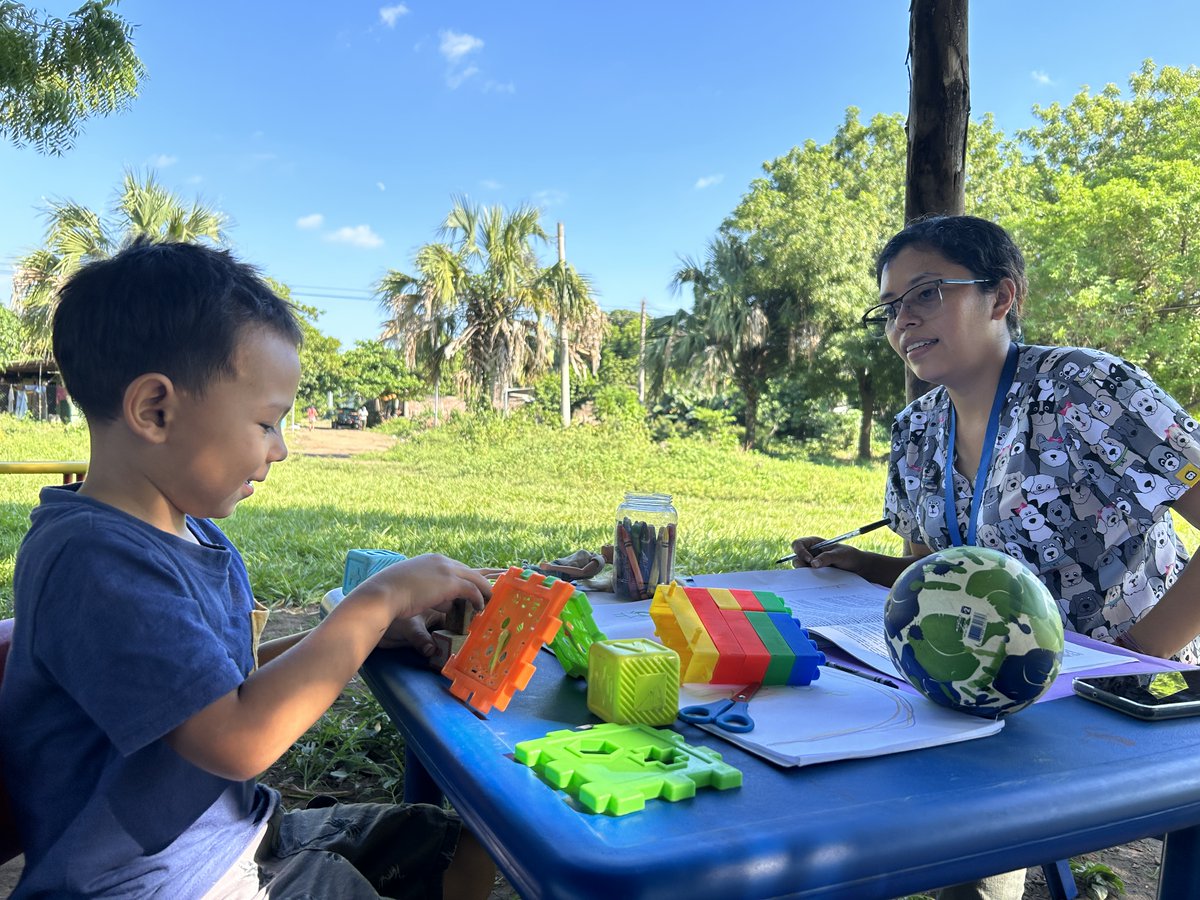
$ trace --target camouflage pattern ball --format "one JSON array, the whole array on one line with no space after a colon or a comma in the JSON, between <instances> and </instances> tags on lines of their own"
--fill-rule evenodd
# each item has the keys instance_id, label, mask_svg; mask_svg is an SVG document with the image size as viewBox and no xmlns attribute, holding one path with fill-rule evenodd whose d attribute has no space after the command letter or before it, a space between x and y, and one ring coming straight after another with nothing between
<instances>
[{"instance_id":1,"label":"camouflage pattern ball","mask_svg":"<svg viewBox=\"0 0 1200 900\"><path fill-rule=\"evenodd\" d=\"M884 613L885 635L893 661L911 684L937 704L986 718L1003 717L1024 708L1043 694L1058 674L1064 646L1063 624L1056 604L1046 587L1022 563L1001 552L974 546L959 546L917 560L901 574L889 594Z\"/></svg>"}]
</instances>

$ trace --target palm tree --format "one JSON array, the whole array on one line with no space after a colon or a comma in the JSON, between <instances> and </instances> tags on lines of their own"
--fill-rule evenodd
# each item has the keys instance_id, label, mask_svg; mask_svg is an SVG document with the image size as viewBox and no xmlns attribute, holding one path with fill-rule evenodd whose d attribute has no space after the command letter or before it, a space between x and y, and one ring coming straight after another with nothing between
<instances>
[{"instance_id":1,"label":"palm tree","mask_svg":"<svg viewBox=\"0 0 1200 900\"><path fill-rule=\"evenodd\" d=\"M499 408L514 379L523 379L544 372L550 360L551 337L546 320L559 308L564 283L571 309L584 309L591 295L585 279L569 267L556 278L539 265L534 242L547 240L538 208L524 205L515 210L470 204L457 197L438 234L445 240L420 247L415 260L415 275L391 269L375 288L386 316L384 338L398 346L415 363L424 363L437 385L442 365L461 353L464 386L468 393ZM590 352L591 335L582 352Z\"/></svg>"},{"instance_id":2,"label":"palm tree","mask_svg":"<svg viewBox=\"0 0 1200 900\"><path fill-rule=\"evenodd\" d=\"M18 261L14 278L14 305L28 332L30 344L27 350L32 356L48 358L50 351L50 328L59 286L85 263L108 257L123 245L139 237L157 241L188 241L205 240L223 244L226 216L196 201L189 206L157 182L152 172L142 176L127 170L108 221L90 209L68 200L53 201L47 211L47 228L43 247Z\"/></svg>"},{"instance_id":3,"label":"palm tree","mask_svg":"<svg viewBox=\"0 0 1200 900\"><path fill-rule=\"evenodd\" d=\"M788 332L781 321L788 304L782 292L761 283L766 271L740 238L725 234L711 241L703 264L686 257L672 279L673 289L692 286L693 302L691 311L683 309L654 321L648 341L648 368L652 375L652 388L660 391L669 370L709 390L731 381L741 392L746 405L745 448L756 447L758 404L767 381L786 357Z\"/></svg>"}]
</instances>

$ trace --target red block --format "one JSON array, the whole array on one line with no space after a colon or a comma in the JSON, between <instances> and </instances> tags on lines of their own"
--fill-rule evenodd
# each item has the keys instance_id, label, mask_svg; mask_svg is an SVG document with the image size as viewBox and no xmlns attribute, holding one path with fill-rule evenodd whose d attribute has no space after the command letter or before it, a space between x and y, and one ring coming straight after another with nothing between
<instances>
[{"instance_id":1,"label":"red block","mask_svg":"<svg viewBox=\"0 0 1200 900\"><path fill-rule=\"evenodd\" d=\"M741 646L744 661L740 667L740 677L724 683L762 683L771 661L771 655L759 637L756 630L746 617L744 611L724 610L724 621L729 630L734 634Z\"/></svg>"},{"instance_id":2,"label":"red block","mask_svg":"<svg viewBox=\"0 0 1200 900\"><path fill-rule=\"evenodd\" d=\"M731 589L730 593L739 604L743 610L763 611L763 606L752 591L741 589Z\"/></svg>"},{"instance_id":3,"label":"red block","mask_svg":"<svg viewBox=\"0 0 1200 900\"><path fill-rule=\"evenodd\" d=\"M741 643L729 628L721 610L706 592L693 590L686 594L718 651L718 660L711 678L711 683L720 684L732 684L740 680L744 662L744 654Z\"/></svg>"}]
</instances>

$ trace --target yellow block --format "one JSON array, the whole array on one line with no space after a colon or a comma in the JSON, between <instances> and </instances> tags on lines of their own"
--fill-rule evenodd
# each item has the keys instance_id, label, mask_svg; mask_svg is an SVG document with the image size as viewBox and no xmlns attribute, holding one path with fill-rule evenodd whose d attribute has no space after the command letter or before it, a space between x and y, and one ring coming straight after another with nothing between
<instances>
[{"instance_id":1,"label":"yellow block","mask_svg":"<svg viewBox=\"0 0 1200 900\"><path fill-rule=\"evenodd\" d=\"M742 608L739 602L735 599L730 591L726 589L714 588L707 589L709 594L720 609L739 610Z\"/></svg>"}]
</instances>

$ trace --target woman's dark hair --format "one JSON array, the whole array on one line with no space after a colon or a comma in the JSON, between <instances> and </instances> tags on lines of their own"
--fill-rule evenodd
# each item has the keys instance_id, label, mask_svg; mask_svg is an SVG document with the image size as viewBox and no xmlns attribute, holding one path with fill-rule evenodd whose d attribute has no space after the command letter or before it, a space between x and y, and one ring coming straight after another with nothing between
<instances>
[{"instance_id":1,"label":"woman's dark hair","mask_svg":"<svg viewBox=\"0 0 1200 900\"><path fill-rule=\"evenodd\" d=\"M62 286L53 319L53 351L66 387L87 417L97 420L110 420L118 417L124 391L133 380L148 372L162 372L183 388L200 396L215 378L232 375L235 349L244 329L253 326L270 328L299 346L303 335L291 305L276 295L254 268L235 259L230 253L197 244L175 242L155 243L140 239L110 258L85 265Z\"/></svg>"},{"instance_id":2,"label":"woman's dark hair","mask_svg":"<svg viewBox=\"0 0 1200 900\"><path fill-rule=\"evenodd\" d=\"M1015 285L1015 298L1006 318L1009 331L1014 338L1020 338L1020 317L1028 286L1023 255L1005 229L988 220L972 216L931 216L915 220L890 239L878 255L875 267L877 283L881 283L882 271L902 250L912 247L936 252L951 262L969 269L975 277L987 279L994 285L1002 278L1011 278Z\"/></svg>"}]
</instances>

